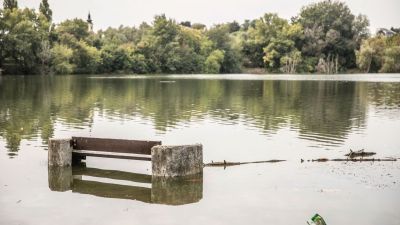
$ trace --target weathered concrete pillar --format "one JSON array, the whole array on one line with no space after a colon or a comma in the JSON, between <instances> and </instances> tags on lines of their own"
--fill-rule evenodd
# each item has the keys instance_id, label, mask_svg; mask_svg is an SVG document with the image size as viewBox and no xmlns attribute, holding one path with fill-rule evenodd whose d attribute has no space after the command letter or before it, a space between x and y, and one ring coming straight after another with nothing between
<instances>
[{"instance_id":1,"label":"weathered concrete pillar","mask_svg":"<svg viewBox=\"0 0 400 225\"><path fill-rule=\"evenodd\" d=\"M48 153L48 165L51 166L58 166L63 167L72 165L72 152L71 139L51 139L50 138L48 148L49 146Z\"/></svg>"},{"instance_id":2,"label":"weathered concrete pillar","mask_svg":"<svg viewBox=\"0 0 400 225\"><path fill-rule=\"evenodd\" d=\"M152 172L153 176L167 177L171 177L184 176L202 173L203 169L203 161L202 144L197 144L195 145L173 146L165 146L161 145L152 147L151 151L152 159Z\"/></svg>"}]
</instances>

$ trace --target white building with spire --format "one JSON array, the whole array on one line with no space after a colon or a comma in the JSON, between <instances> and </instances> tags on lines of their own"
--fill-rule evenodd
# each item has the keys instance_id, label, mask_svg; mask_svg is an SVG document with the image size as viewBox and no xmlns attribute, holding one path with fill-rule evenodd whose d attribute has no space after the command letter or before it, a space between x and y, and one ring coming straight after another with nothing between
<instances>
[{"instance_id":1,"label":"white building with spire","mask_svg":"<svg viewBox=\"0 0 400 225\"><path fill-rule=\"evenodd\" d=\"M90 12L88 14L87 24L88 22L88 30L89 32L93 32L93 20L92 20Z\"/></svg>"}]
</instances>

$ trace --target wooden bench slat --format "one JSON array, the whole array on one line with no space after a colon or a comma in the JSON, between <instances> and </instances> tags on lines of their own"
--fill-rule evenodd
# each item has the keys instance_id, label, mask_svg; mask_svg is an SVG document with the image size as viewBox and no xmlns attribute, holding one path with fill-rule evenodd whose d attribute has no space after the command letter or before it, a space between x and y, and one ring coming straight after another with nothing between
<instances>
[{"instance_id":1,"label":"wooden bench slat","mask_svg":"<svg viewBox=\"0 0 400 225\"><path fill-rule=\"evenodd\" d=\"M147 141L131 140L109 139L99 138L77 137L72 137L73 149L78 150L106 151L107 152L130 153L136 154L151 155L151 148L158 145L161 145L161 141Z\"/></svg>"},{"instance_id":2,"label":"wooden bench slat","mask_svg":"<svg viewBox=\"0 0 400 225\"><path fill-rule=\"evenodd\" d=\"M130 155L115 154L109 153L107 155L106 151L105 153L101 153L85 151L77 150L72 150L73 156L88 156L95 157L110 158L123 159L138 160L147 161L151 161L151 157Z\"/></svg>"}]
</instances>

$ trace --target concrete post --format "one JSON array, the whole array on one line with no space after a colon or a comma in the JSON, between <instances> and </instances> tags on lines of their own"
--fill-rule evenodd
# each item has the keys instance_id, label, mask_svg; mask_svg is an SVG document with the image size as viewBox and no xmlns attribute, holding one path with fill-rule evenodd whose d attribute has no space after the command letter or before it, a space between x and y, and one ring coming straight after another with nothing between
<instances>
[{"instance_id":1,"label":"concrete post","mask_svg":"<svg viewBox=\"0 0 400 225\"><path fill-rule=\"evenodd\" d=\"M72 152L71 139L51 139L49 140L48 159L48 165L50 166L54 166L67 167L72 165Z\"/></svg>"},{"instance_id":2,"label":"concrete post","mask_svg":"<svg viewBox=\"0 0 400 225\"><path fill-rule=\"evenodd\" d=\"M152 147L151 151L152 159L152 172L153 176L166 177L174 177L192 175L202 173L203 169L203 163L202 144L195 144L197 145L173 146L163 146L161 145Z\"/></svg>"}]
</instances>

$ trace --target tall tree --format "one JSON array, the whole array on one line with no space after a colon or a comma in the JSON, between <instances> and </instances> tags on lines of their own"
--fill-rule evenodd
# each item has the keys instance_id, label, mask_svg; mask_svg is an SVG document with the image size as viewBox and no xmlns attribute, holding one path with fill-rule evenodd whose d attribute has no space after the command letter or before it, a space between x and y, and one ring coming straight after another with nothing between
<instances>
[{"instance_id":1,"label":"tall tree","mask_svg":"<svg viewBox=\"0 0 400 225\"><path fill-rule=\"evenodd\" d=\"M49 5L48 0L42 0L42 2L40 4L39 9L40 13L41 13L46 17L49 22L52 21L52 10L51 10Z\"/></svg>"},{"instance_id":2,"label":"tall tree","mask_svg":"<svg viewBox=\"0 0 400 225\"><path fill-rule=\"evenodd\" d=\"M66 20L62 22L57 26L56 31L57 32L60 39L62 39L62 36L71 36L78 40L84 39L88 38L89 35L87 22L81 19L76 18L71 20Z\"/></svg>"},{"instance_id":3,"label":"tall tree","mask_svg":"<svg viewBox=\"0 0 400 225\"><path fill-rule=\"evenodd\" d=\"M378 72L381 67L382 67L383 61L383 57L386 46L386 38L378 35L377 37L371 38L364 41L363 42L360 48L361 49L356 52L357 58L357 64L359 68L360 69L364 72L366 73L373 72Z\"/></svg>"},{"instance_id":4,"label":"tall tree","mask_svg":"<svg viewBox=\"0 0 400 225\"><path fill-rule=\"evenodd\" d=\"M366 28L368 25L368 21L364 16L355 17L350 10L346 3L337 1L325 0L324 1L312 4L303 8L296 22L298 22L304 27L305 41L301 52L306 56L315 58L315 64L318 60L324 60L332 56L339 59L339 66L345 68L351 68L356 66L355 50L359 48L360 43L365 36Z\"/></svg>"},{"instance_id":5,"label":"tall tree","mask_svg":"<svg viewBox=\"0 0 400 225\"><path fill-rule=\"evenodd\" d=\"M265 63L263 59L264 55L264 48L269 45L272 39L276 37L283 28L289 24L285 19L281 18L276 14L271 13L267 13L262 17L258 19L251 22L248 26L245 39L243 45L242 51L245 59L245 66L252 67L264 67Z\"/></svg>"},{"instance_id":6,"label":"tall tree","mask_svg":"<svg viewBox=\"0 0 400 225\"><path fill-rule=\"evenodd\" d=\"M5 47L4 38L5 40L6 32L6 26L4 17L4 13L3 9L0 9L0 73L2 72L3 62L5 55L5 50L4 52Z\"/></svg>"},{"instance_id":7,"label":"tall tree","mask_svg":"<svg viewBox=\"0 0 400 225\"><path fill-rule=\"evenodd\" d=\"M73 56L73 50L69 48L69 47L65 45L55 44L53 48L51 49L52 59L52 69L54 73L59 74L68 74L73 73L74 69L75 69L76 65L71 62L71 60Z\"/></svg>"},{"instance_id":8,"label":"tall tree","mask_svg":"<svg viewBox=\"0 0 400 225\"><path fill-rule=\"evenodd\" d=\"M36 13L33 9L27 9L21 10L23 9L5 10L4 13L3 18L5 22L2 32L5 32L4 38L1 42L3 54L3 66L6 73L23 74L31 74L36 73L39 65L38 62L37 55L40 50L41 35L40 35L38 23L39 20Z\"/></svg>"},{"instance_id":9,"label":"tall tree","mask_svg":"<svg viewBox=\"0 0 400 225\"><path fill-rule=\"evenodd\" d=\"M49 41L47 40L42 40L40 45L40 49L37 55L41 65L39 71L40 74L49 74L50 72L50 61L52 57L51 47Z\"/></svg>"},{"instance_id":10,"label":"tall tree","mask_svg":"<svg viewBox=\"0 0 400 225\"><path fill-rule=\"evenodd\" d=\"M208 30L207 33L208 38L213 42L215 48L220 50L224 53L223 57L219 57L223 60L220 66L220 73L236 73L241 71L242 61L242 56L239 48L233 44L233 38L229 32L229 24L221 24L213 27Z\"/></svg>"},{"instance_id":11,"label":"tall tree","mask_svg":"<svg viewBox=\"0 0 400 225\"><path fill-rule=\"evenodd\" d=\"M13 9L18 8L18 4L17 0L4 0L3 4L3 8L6 9L11 9L9 10Z\"/></svg>"},{"instance_id":12,"label":"tall tree","mask_svg":"<svg viewBox=\"0 0 400 225\"><path fill-rule=\"evenodd\" d=\"M286 73L292 73L296 72L297 67L301 59L301 55L300 51L296 48L296 44L302 40L303 32L303 27L299 24L294 24L290 25L285 25L282 29L277 31L276 37L272 38L269 43L264 49L265 54L263 58L267 69L272 72L280 70Z\"/></svg>"}]
</instances>

